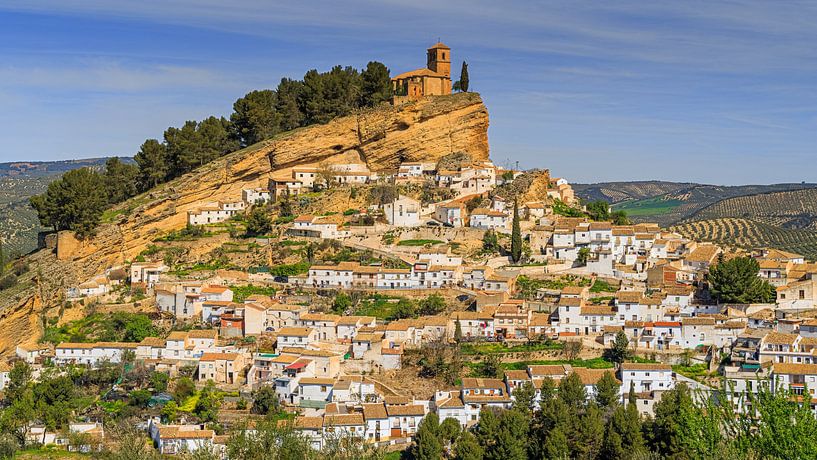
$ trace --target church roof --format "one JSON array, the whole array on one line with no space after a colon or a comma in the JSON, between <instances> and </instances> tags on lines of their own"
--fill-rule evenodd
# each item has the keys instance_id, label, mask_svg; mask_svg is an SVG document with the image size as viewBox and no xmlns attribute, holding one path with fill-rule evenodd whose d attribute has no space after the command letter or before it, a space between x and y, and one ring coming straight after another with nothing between
<instances>
[{"instance_id":1,"label":"church roof","mask_svg":"<svg viewBox=\"0 0 817 460\"><path fill-rule=\"evenodd\" d=\"M444 75L433 71L427 68L418 69L402 73L392 78L392 80L399 80L417 76L424 76L444 78L449 78Z\"/></svg>"},{"instance_id":2,"label":"church roof","mask_svg":"<svg viewBox=\"0 0 817 460\"><path fill-rule=\"evenodd\" d=\"M450 50L450 47L449 47L441 42L437 42L436 44L429 48L430 49L446 49Z\"/></svg>"}]
</instances>

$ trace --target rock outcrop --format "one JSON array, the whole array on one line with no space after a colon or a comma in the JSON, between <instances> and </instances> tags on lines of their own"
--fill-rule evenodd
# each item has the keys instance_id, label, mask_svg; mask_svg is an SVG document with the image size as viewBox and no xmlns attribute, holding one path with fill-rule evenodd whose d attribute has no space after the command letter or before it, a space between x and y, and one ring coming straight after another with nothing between
<instances>
[{"instance_id":1,"label":"rock outcrop","mask_svg":"<svg viewBox=\"0 0 817 460\"><path fill-rule=\"evenodd\" d=\"M133 259L160 235L185 226L188 211L209 202L240 200L242 189L267 185L268 180L275 171L302 164L356 160L365 162L372 171L394 170L403 161L434 161L453 152L465 152L476 160L487 160L489 156L487 133L489 121L487 109L477 93L461 93L455 95L432 97L396 107L382 106L337 119L327 124L312 126L281 134L274 138L233 153L117 206L107 214L114 216L100 226L92 239L78 240L65 231L58 236L56 253L50 248L28 257L45 261L43 279L59 278L62 288L78 284L110 267ZM18 305L30 301L30 297L19 296ZM1 303L7 309L11 302ZM14 317L9 310L5 317Z\"/></svg>"}]
</instances>

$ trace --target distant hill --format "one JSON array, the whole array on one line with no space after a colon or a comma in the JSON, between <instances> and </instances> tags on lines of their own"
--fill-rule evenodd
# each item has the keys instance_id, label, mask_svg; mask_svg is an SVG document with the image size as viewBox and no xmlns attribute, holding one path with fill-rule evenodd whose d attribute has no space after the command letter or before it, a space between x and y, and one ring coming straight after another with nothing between
<instances>
[{"instance_id":1,"label":"distant hill","mask_svg":"<svg viewBox=\"0 0 817 460\"><path fill-rule=\"evenodd\" d=\"M729 186L653 181L646 182L616 182L593 184L576 184L574 189L579 197L588 200L603 199L613 204L613 209L626 211L632 220L639 222L649 221L668 226L690 219L703 209L727 199L745 196L817 188L815 183ZM711 214L706 217L726 217L715 214Z\"/></svg>"},{"instance_id":2,"label":"distant hill","mask_svg":"<svg viewBox=\"0 0 817 460\"><path fill-rule=\"evenodd\" d=\"M36 248L38 232L43 230L34 211L28 204L29 197L42 193L47 189L48 184L69 170L85 167L102 168L107 158L95 158L91 159L68 160L45 162L20 162L0 163L0 235L2 235L6 254L24 254ZM128 158L122 161L133 161Z\"/></svg>"},{"instance_id":3,"label":"distant hill","mask_svg":"<svg viewBox=\"0 0 817 460\"><path fill-rule=\"evenodd\" d=\"M808 229L817 230L817 187L808 189L748 195L722 200L704 208L694 215L692 219L699 220L728 217L739 218L748 218L768 224L793 229Z\"/></svg>"},{"instance_id":4,"label":"distant hill","mask_svg":"<svg viewBox=\"0 0 817 460\"><path fill-rule=\"evenodd\" d=\"M811 260L817 260L817 231L802 229L792 229L768 224L745 218L728 218L721 218L691 221L671 227L671 230L690 238L701 241L709 241L732 247L740 247L748 249L760 247L771 247L798 253Z\"/></svg>"}]
</instances>

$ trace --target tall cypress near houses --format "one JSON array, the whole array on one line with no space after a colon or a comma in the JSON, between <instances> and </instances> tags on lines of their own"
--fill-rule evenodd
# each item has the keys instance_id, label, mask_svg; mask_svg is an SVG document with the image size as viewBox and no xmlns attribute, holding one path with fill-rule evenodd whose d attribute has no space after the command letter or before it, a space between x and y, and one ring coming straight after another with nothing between
<instances>
[{"instance_id":1,"label":"tall cypress near houses","mask_svg":"<svg viewBox=\"0 0 817 460\"><path fill-rule=\"evenodd\" d=\"M511 248L511 255L513 262L518 262L521 260L522 252L522 242L520 222L518 207L518 200L514 200L514 208L512 225Z\"/></svg>"}]
</instances>

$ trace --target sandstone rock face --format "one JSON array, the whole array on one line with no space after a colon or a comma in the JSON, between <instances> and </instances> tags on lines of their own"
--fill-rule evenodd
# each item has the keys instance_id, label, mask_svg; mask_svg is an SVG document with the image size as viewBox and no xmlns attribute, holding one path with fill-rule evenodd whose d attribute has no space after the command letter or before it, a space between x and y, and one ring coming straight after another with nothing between
<instances>
[{"instance_id":1,"label":"sandstone rock face","mask_svg":"<svg viewBox=\"0 0 817 460\"><path fill-rule=\"evenodd\" d=\"M299 129L233 153L117 206L114 221L100 225L94 237L83 241L77 240L67 231L58 235L56 253L50 249L44 249L29 256L31 260L41 262L41 278L63 289L81 283L110 267L132 260L159 236L171 230L182 228L187 223L187 211L212 202L241 200L241 189L266 186L274 171L303 164L329 162L364 161L372 171L395 170L401 161L436 161L443 156L456 152L467 152L474 160L487 160L489 156L487 132L489 121L487 110L477 93L462 93L453 95L432 97L396 107L386 106L370 109L320 125ZM17 318L16 313L25 303L28 310L34 309L31 291L14 299L0 299L6 318Z\"/></svg>"},{"instance_id":2,"label":"sandstone rock face","mask_svg":"<svg viewBox=\"0 0 817 460\"><path fill-rule=\"evenodd\" d=\"M356 160L364 161L372 171L394 170L403 161L434 161L453 152L466 152L476 160L487 160L489 156L487 133L489 113L477 93L462 93L449 96L432 97L397 107L386 106L370 109L320 125L299 129L236 152L155 189L146 196L138 197L119 206L129 211L119 216L119 222L100 226L95 238L81 244L71 244L71 256L78 261L90 258L104 266L114 265L133 258L161 233L182 227L186 224L187 212L206 203L240 200L242 188L265 186L274 171L302 164Z\"/></svg>"}]
</instances>

